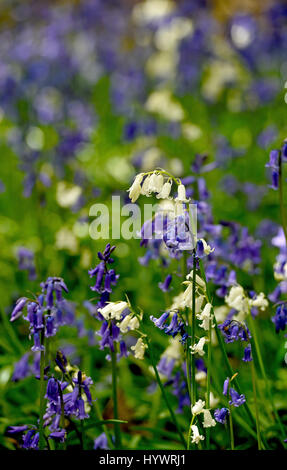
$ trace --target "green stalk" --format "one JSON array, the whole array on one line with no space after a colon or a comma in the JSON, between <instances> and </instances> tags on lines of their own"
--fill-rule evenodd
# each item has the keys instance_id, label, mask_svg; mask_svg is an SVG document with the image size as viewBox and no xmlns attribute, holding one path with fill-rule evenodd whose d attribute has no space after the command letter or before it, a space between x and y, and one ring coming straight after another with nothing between
<instances>
[{"instance_id":1,"label":"green stalk","mask_svg":"<svg viewBox=\"0 0 287 470\"><path fill-rule=\"evenodd\" d=\"M112 389L113 403L114 415L114 419L118 420L118 407L117 386L117 362L115 344L114 347L114 351L111 352L112 366ZM114 423L115 441L115 448L120 450L121 446L121 435L120 424L118 423Z\"/></svg>"},{"instance_id":2,"label":"green stalk","mask_svg":"<svg viewBox=\"0 0 287 470\"><path fill-rule=\"evenodd\" d=\"M45 446L44 425L45 400L44 395L45 397L45 382L44 378L45 360L45 350L42 350L40 354L40 402L39 425L39 448L40 450L44 450ZM45 341L44 330L42 332L42 339L41 344L44 346Z\"/></svg>"},{"instance_id":3,"label":"green stalk","mask_svg":"<svg viewBox=\"0 0 287 470\"><path fill-rule=\"evenodd\" d=\"M234 435L233 424L232 413L231 406L229 406L229 420L230 436L231 450L234 450Z\"/></svg>"},{"instance_id":4,"label":"green stalk","mask_svg":"<svg viewBox=\"0 0 287 470\"><path fill-rule=\"evenodd\" d=\"M195 251L193 251L193 268L192 289L192 314L191 335L191 345L193 346L195 343L195 303L196 281L196 260ZM192 407L195 403L197 398L196 388L195 373L195 356L196 355L192 354L191 361L191 369L192 377L191 375L192 393L192 401L191 403Z\"/></svg>"},{"instance_id":5,"label":"green stalk","mask_svg":"<svg viewBox=\"0 0 287 470\"><path fill-rule=\"evenodd\" d=\"M172 421L174 424L178 432L181 441L185 449L187 448L186 442L181 430L174 413L172 407L169 402L168 398L161 380L158 372L154 358L152 349L150 343L148 343L151 363L155 373L156 379L162 393L162 395L169 411Z\"/></svg>"},{"instance_id":6,"label":"green stalk","mask_svg":"<svg viewBox=\"0 0 287 470\"><path fill-rule=\"evenodd\" d=\"M189 322L189 313L187 308L186 311L186 315L187 335L188 335L186 343L186 367L187 381L188 391L190 399L190 402L192 402L191 389L192 391L191 382L191 354L190 350L191 340L191 328ZM187 271L187 255L186 251L183 251L183 265L182 267L183 277L184 281L186 279Z\"/></svg>"},{"instance_id":7,"label":"green stalk","mask_svg":"<svg viewBox=\"0 0 287 470\"><path fill-rule=\"evenodd\" d=\"M262 450L261 443L260 425L259 418L258 406L257 399L256 382L255 369L254 365L254 361L252 359L251 363L252 381L253 389L254 401L255 405L256 421L257 440L258 444L258 450Z\"/></svg>"},{"instance_id":8,"label":"green stalk","mask_svg":"<svg viewBox=\"0 0 287 470\"><path fill-rule=\"evenodd\" d=\"M212 320L209 320L208 341L208 350L207 355L208 353L207 360L207 380L206 401L206 408L209 409L210 407L210 391L211 371L211 353L212 347L211 342L211 338ZM206 428L206 444L208 450L210 446L210 428Z\"/></svg>"},{"instance_id":9,"label":"green stalk","mask_svg":"<svg viewBox=\"0 0 287 470\"><path fill-rule=\"evenodd\" d=\"M195 415L193 415L190 423L188 435L187 450L190 450L191 438L191 432L192 428L191 430L194 421Z\"/></svg>"}]
</instances>

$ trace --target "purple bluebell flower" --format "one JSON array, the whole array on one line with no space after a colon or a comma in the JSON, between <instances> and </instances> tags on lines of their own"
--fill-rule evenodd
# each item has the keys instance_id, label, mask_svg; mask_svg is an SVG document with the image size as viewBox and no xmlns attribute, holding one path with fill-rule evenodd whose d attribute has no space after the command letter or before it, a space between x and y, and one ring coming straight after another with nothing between
<instances>
[{"instance_id":1,"label":"purple bluebell flower","mask_svg":"<svg viewBox=\"0 0 287 470\"><path fill-rule=\"evenodd\" d=\"M223 389L223 395L227 396L228 392L229 385L230 379L228 378L226 378L224 382Z\"/></svg>"},{"instance_id":2,"label":"purple bluebell flower","mask_svg":"<svg viewBox=\"0 0 287 470\"><path fill-rule=\"evenodd\" d=\"M33 429L30 429L23 437L23 441L22 448L27 449L38 449L39 437L39 433L37 432Z\"/></svg>"},{"instance_id":3,"label":"purple bluebell flower","mask_svg":"<svg viewBox=\"0 0 287 470\"><path fill-rule=\"evenodd\" d=\"M46 398L52 403L57 404L59 399L59 386L58 381L54 378L53 377L48 380L46 393L45 398Z\"/></svg>"},{"instance_id":4,"label":"purple bluebell flower","mask_svg":"<svg viewBox=\"0 0 287 470\"><path fill-rule=\"evenodd\" d=\"M230 387L229 392L231 400L230 399L229 404L233 406L238 407L245 403L246 401L246 399L244 395L242 394L240 395L235 389L231 388Z\"/></svg>"},{"instance_id":5,"label":"purple bluebell flower","mask_svg":"<svg viewBox=\"0 0 287 470\"><path fill-rule=\"evenodd\" d=\"M248 341L251 337L250 331L249 330L246 325L244 325L235 320L231 319L226 319L223 323L218 325L218 326L222 333L224 338L225 343L231 343L235 341L241 340L242 341Z\"/></svg>"},{"instance_id":6,"label":"purple bluebell flower","mask_svg":"<svg viewBox=\"0 0 287 470\"><path fill-rule=\"evenodd\" d=\"M229 409L224 407L220 409L216 409L214 412L214 417L216 421L222 424L225 424L226 422L226 418L228 417L229 413Z\"/></svg>"},{"instance_id":7,"label":"purple bluebell flower","mask_svg":"<svg viewBox=\"0 0 287 470\"><path fill-rule=\"evenodd\" d=\"M170 274L168 274L165 279L164 282L160 283L159 284L160 289L164 292L168 292L170 290L170 286L172 279L172 275Z\"/></svg>"},{"instance_id":8,"label":"purple bluebell flower","mask_svg":"<svg viewBox=\"0 0 287 470\"><path fill-rule=\"evenodd\" d=\"M94 450L100 449L103 450L109 450L108 441L105 433L101 433L94 441Z\"/></svg>"},{"instance_id":9,"label":"purple bluebell flower","mask_svg":"<svg viewBox=\"0 0 287 470\"><path fill-rule=\"evenodd\" d=\"M156 327L160 329L164 329L165 327L165 323L169 317L170 313L168 312L164 312L159 318L153 317L155 316L150 316L151 321L155 324Z\"/></svg>"},{"instance_id":10,"label":"purple bluebell flower","mask_svg":"<svg viewBox=\"0 0 287 470\"><path fill-rule=\"evenodd\" d=\"M276 333L279 333L280 330L284 331L286 327L287 321L287 305L284 303L283 303L277 307L276 310L275 314L272 318L272 320L275 325Z\"/></svg>"},{"instance_id":11,"label":"purple bluebell flower","mask_svg":"<svg viewBox=\"0 0 287 470\"><path fill-rule=\"evenodd\" d=\"M251 344L247 344L249 345L244 349L244 356L242 360L245 362L249 362L253 360L252 357L252 353Z\"/></svg>"},{"instance_id":12,"label":"purple bluebell flower","mask_svg":"<svg viewBox=\"0 0 287 470\"><path fill-rule=\"evenodd\" d=\"M278 150L271 150L270 154L269 155L269 162L265 165L266 167L271 169L272 171L272 185L270 185L271 188L276 190L278 189L279 177L279 165L280 151Z\"/></svg>"},{"instance_id":13,"label":"purple bluebell flower","mask_svg":"<svg viewBox=\"0 0 287 470\"><path fill-rule=\"evenodd\" d=\"M52 439L58 442L62 442L61 443L65 442L66 436L66 430L64 429L62 429L58 431L53 431L53 432L49 434L48 439Z\"/></svg>"},{"instance_id":14,"label":"purple bluebell flower","mask_svg":"<svg viewBox=\"0 0 287 470\"><path fill-rule=\"evenodd\" d=\"M12 312L10 320L12 322L14 321L22 315L23 311L28 299L25 297L18 299L17 303Z\"/></svg>"},{"instance_id":15,"label":"purple bluebell flower","mask_svg":"<svg viewBox=\"0 0 287 470\"><path fill-rule=\"evenodd\" d=\"M7 428L7 432L10 434L18 434L22 433L30 428L26 425L21 425L19 426L10 426Z\"/></svg>"}]
</instances>

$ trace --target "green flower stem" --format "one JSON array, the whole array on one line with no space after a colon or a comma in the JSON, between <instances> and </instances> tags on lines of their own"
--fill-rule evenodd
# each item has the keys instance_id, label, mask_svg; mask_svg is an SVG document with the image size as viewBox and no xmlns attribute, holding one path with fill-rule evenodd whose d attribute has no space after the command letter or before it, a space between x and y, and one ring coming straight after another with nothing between
<instances>
[{"instance_id":1,"label":"green flower stem","mask_svg":"<svg viewBox=\"0 0 287 470\"><path fill-rule=\"evenodd\" d=\"M210 391L211 373L212 347L211 343L212 329L212 320L209 320L208 341L207 363L207 378L206 399L206 408L209 409L210 407ZM210 446L210 428L206 428L206 446L208 450Z\"/></svg>"},{"instance_id":2,"label":"green flower stem","mask_svg":"<svg viewBox=\"0 0 287 470\"><path fill-rule=\"evenodd\" d=\"M45 446L44 425L45 400L44 396L45 394L45 382L44 378L45 362L45 350L43 350L40 354L40 402L39 425L39 448L40 450L44 450ZM44 329L42 332L42 339L41 343L45 348L45 342Z\"/></svg>"},{"instance_id":3,"label":"green flower stem","mask_svg":"<svg viewBox=\"0 0 287 470\"><path fill-rule=\"evenodd\" d=\"M189 313L187 308L186 311L186 319L187 333L188 335L186 343L186 361L187 381L188 391L190 399L190 403L192 401L191 390L192 390L191 383L191 353L190 349L191 341L191 327L189 321ZM187 252L183 250L183 254L182 258L183 262L182 268L183 276L184 281L186 279L187 271Z\"/></svg>"},{"instance_id":4,"label":"green flower stem","mask_svg":"<svg viewBox=\"0 0 287 470\"><path fill-rule=\"evenodd\" d=\"M278 425L280 429L282 437L283 445L286 449L286 445L284 443L285 435L285 431L283 426L274 403L270 387L270 382L267 377L262 357L258 339L257 334L255 323L253 318L251 314L249 316L249 324L252 335L254 342L257 357L261 373L263 377L266 387L268 398L270 402L272 409Z\"/></svg>"},{"instance_id":5,"label":"green flower stem","mask_svg":"<svg viewBox=\"0 0 287 470\"><path fill-rule=\"evenodd\" d=\"M159 375L154 358L152 349L149 340L148 343L149 349L148 347L151 363L155 373L156 379L161 391L164 400L166 404L170 414L172 421L174 424L178 432L181 441L185 449L187 448L186 442L179 425L177 421L176 417L173 411L171 404L170 404L165 390Z\"/></svg>"},{"instance_id":6,"label":"green flower stem","mask_svg":"<svg viewBox=\"0 0 287 470\"><path fill-rule=\"evenodd\" d=\"M253 389L253 393L255 406L256 424L257 438L258 446L258 450L262 450L261 441L260 426L259 417L258 404L257 399L256 380L255 369L254 365L254 361L252 359L251 364L252 381Z\"/></svg>"},{"instance_id":7,"label":"green flower stem","mask_svg":"<svg viewBox=\"0 0 287 470\"><path fill-rule=\"evenodd\" d=\"M195 417L195 415L192 415L192 418L190 423L188 435L187 450L190 450L191 438L192 425L193 425Z\"/></svg>"},{"instance_id":8,"label":"green flower stem","mask_svg":"<svg viewBox=\"0 0 287 470\"><path fill-rule=\"evenodd\" d=\"M229 422L230 434L230 438L231 450L234 450L234 431L233 427L232 410L230 405L229 407Z\"/></svg>"},{"instance_id":9,"label":"green flower stem","mask_svg":"<svg viewBox=\"0 0 287 470\"><path fill-rule=\"evenodd\" d=\"M196 262L195 249L193 252L193 267L192 288L192 314L191 335L191 345L193 346L195 343L195 309L196 311L195 305L196 283ZM196 383L195 378L195 356L196 355L192 354L191 361L191 371L192 375L191 376L192 396L192 400L191 405L194 405L196 401L197 397Z\"/></svg>"},{"instance_id":10,"label":"green flower stem","mask_svg":"<svg viewBox=\"0 0 287 470\"><path fill-rule=\"evenodd\" d=\"M114 345L114 350L111 354L112 364L112 391L113 401L114 415L114 419L118 420L118 407L117 386L117 363L116 352L115 343ZM121 435L120 424L118 423L114 423L115 441L115 448L120 450L121 446Z\"/></svg>"}]
</instances>

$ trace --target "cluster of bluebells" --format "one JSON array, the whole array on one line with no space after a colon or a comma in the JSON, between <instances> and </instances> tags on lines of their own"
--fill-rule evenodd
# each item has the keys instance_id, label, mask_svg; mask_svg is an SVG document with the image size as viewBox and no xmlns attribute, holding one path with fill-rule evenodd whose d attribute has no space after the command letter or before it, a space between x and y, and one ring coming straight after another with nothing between
<instances>
[{"instance_id":1,"label":"cluster of bluebells","mask_svg":"<svg viewBox=\"0 0 287 470\"><path fill-rule=\"evenodd\" d=\"M114 269L110 269L108 265L113 263L114 259L110 256L116 247L107 244L103 253L99 252L98 255L100 262L95 268L89 271L90 277L96 276L96 284L90 288L100 294L100 299L96 305L86 301L85 305L96 318L101 321L101 325L100 329L96 334L100 337L99 344L102 350L106 348L113 352L117 349L116 344L119 344L118 360L122 357L127 357L129 353L126 340L130 343L130 339L122 336L132 331L136 330L139 326L142 315L136 315L132 312L130 304L126 301L110 302L110 295L112 291L111 287L116 285L119 275L116 274ZM139 337L136 343L131 345L130 349L134 352L136 359L143 359L144 353L147 346L142 337ZM106 357L110 360L110 354Z\"/></svg>"},{"instance_id":2,"label":"cluster of bluebells","mask_svg":"<svg viewBox=\"0 0 287 470\"><path fill-rule=\"evenodd\" d=\"M100 262L95 268L90 270L89 273L90 277L96 277L96 282L94 286L91 286L91 290L100 294L100 298L97 305L98 308L103 308L110 299L110 295L112 292L112 286L115 286L119 277L116 273L114 269L110 268L109 265L113 264L114 260L111 256L116 247L109 244L107 244L103 253L98 252L98 257Z\"/></svg>"},{"instance_id":3,"label":"cluster of bluebells","mask_svg":"<svg viewBox=\"0 0 287 470\"><path fill-rule=\"evenodd\" d=\"M232 343L238 341L249 342L251 338L250 332L247 326L242 324L235 320L226 319L223 323L218 325L218 326L222 333L226 343ZM245 362L248 362L252 360L251 349L251 344L249 343L244 349L244 356L242 360Z\"/></svg>"},{"instance_id":4,"label":"cluster of bluebells","mask_svg":"<svg viewBox=\"0 0 287 470\"><path fill-rule=\"evenodd\" d=\"M33 300L23 297L18 300L15 307L12 312L10 321L14 321L21 316L26 308L26 316L22 317L29 322L29 331L34 341L32 351L44 351L43 338L54 336L60 326L73 323L74 319L74 310L67 300L63 296L63 292L68 292L68 289L63 279L58 277L49 277L45 282L41 283L42 293Z\"/></svg>"},{"instance_id":5,"label":"cluster of bluebells","mask_svg":"<svg viewBox=\"0 0 287 470\"><path fill-rule=\"evenodd\" d=\"M180 340L183 344L187 338L187 334L185 328L184 322L178 318L178 312L164 312L159 319L154 317L155 316L150 316L151 321L153 322L155 326L161 330L163 330L165 334L175 337L176 335L180 335L181 339ZM167 322L171 315L171 319L168 325Z\"/></svg>"},{"instance_id":6,"label":"cluster of bluebells","mask_svg":"<svg viewBox=\"0 0 287 470\"><path fill-rule=\"evenodd\" d=\"M48 439L52 439L56 442L62 443L66 440L67 434L66 426L68 420L70 423L72 419L83 420L89 418L88 410L92 403L92 397L90 389L93 384L92 379L70 365L65 355L58 350L55 361L56 364L55 371L61 373L61 379L56 378L54 375L49 378L45 376L47 381L45 397L47 401L46 408L43 418L44 422L44 427L49 429ZM39 439L39 433L36 426L32 425L25 425L21 426L13 426L7 429L10 435L17 435L22 434L22 442L21 447L25 449L38 449Z\"/></svg>"},{"instance_id":7,"label":"cluster of bluebells","mask_svg":"<svg viewBox=\"0 0 287 470\"><path fill-rule=\"evenodd\" d=\"M246 402L245 396L243 394L239 394L234 388L230 387L230 385L232 381L232 379L228 378L226 378L224 382L223 389L223 395L224 395L230 398L229 403L229 405L236 407L240 406Z\"/></svg>"},{"instance_id":8,"label":"cluster of bluebells","mask_svg":"<svg viewBox=\"0 0 287 470\"><path fill-rule=\"evenodd\" d=\"M81 420L89 418L87 411L87 404L92 406L92 398L90 388L93 383L92 379L90 377L86 377L80 370L68 381L64 379L60 381L53 377L48 380L47 386L46 397L48 401L46 411L44 415L44 420L45 426L49 426L50 431L54 433L60 433L65 434L65 431L62 427L64 418L75 418Z\"/></svg>"},{"instance_id":9,"label":"cluster of bluebells","mask_svg":"<svg viewBox=\"0 0 287 470\"><path fill-rule=\"evenodd\" d=\"M146 249L146 254L139 259L141 264L146 265L153 259L159 259L164 268L168 267L172 258L180 259L184 250L190 253L195 247L197 258L207 257L206 270L206 279L217 286L216 293L219 297L225 297L230 287L236 283L236 273L232 266L237 266L251 274L258 273L258 266L261 260L260 253L262 242L256 239L249 233L248 229L235 222L220 221L215 223L212 214L212 208L208 201L210 195L205 181L204 174L214 168L214 164L206 164L207 155L196 155L191 166L194 175L176 181L179 193L173 197L171 196L173 181L165 171L161 170L153 172L138 174L129 190L130 199L134 202L141 194L149 197L153 194L160 200L159 209L151 220L147 220L143 225L141 231L141 246ZM192 196L192 203L196 205L198 223L196 236L191 229L193 222L190 218L190 213L187 209L187 204ZM192 268L192 256L187 258L187 268ZM212 249L206 241L212 237ZM165 291L165 284L161 283L160 288ZM165 279L169 282L168 274Z\"/></svg>"},{"instance_id":10,"label":"cluster of bluebells","mask_svg":"<svg viewBox=\"0 0 287 470\"><path fill-rule=\"evenodd\" d=\"M232 379L228 378L225 379L223 387L223 395L227 397L229 400L229 406L238 407L242 405L246 402L246 399L244 395L239 393L232 387L230 385L234 377ZM215 410L214 415L215 420L221 424L225 424L226 420L230 413L229 409L225 407L221 408L219 408Z\"/></svg>"}]
</instances>

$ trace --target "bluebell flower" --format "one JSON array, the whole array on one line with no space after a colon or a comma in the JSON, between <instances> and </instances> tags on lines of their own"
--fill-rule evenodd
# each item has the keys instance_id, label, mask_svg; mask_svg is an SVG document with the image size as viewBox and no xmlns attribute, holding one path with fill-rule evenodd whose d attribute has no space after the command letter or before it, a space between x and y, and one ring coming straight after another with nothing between
<instances>
[{"instance_id":1,"label":"bluebell flower","mask_svg":"<svg viewBox=\"0 0 287 470\"><path fill-rule=\"evenodd\" d=\"M168 312L164 312L159 318L153 317L155 316L150 316L151 322L152 320L156 327L158 327L160 329L164 329L165 325L165 323L169 317L170 313Z\"/></svg>"},{"instance_id":2,"label":"bluebell flower","mask_svg":"<svg viewBox=\"0 0 287 470\"><path fill-rule=\"evenodd\" d=\"M244 356L242 360L245 362L249 362L253 360L252 357L252 355L251 344L247 344L249 345L244 349Z\"/></svg>"},{"instance_id":3,"label":"bluebell flower","mask_svg":"<svg viewBox=\"0 0 287 470\"><path fill-rule=\"evenodd\" d=\"M10 320L12 322L14 321L22 315L23 311L28 299L25 297L18 299L17 303L12 312Z\"/></svg>"},{"instance_id":4,"label":"bluebell flower","mask_svg":"<svg viewBox=\"0 0 287 470\"><path fill-rule=\"evenodd\" d=\"M109 450L108 441L105 433L101 433L94 441L94 450L100 449L105 450Z\"/></svg>"},{"instance_id":5,"label":"bluebell flower","mask_svg":"<svg viewBox=\"0 0 287 470\"><path fill-rule=\"evenodd\" d=\"M225 424L226 422L226 418L228 417L229 413L229 409L224 407L220 409L216 409L214 412L214 417L216 421L222 424Z\"/></svg>"},{"instance_id":6,"label":"bluebell flower","mask_svg":"<svg viewBox=\"0 0 287 470\"><path fill-rule=\"evenodd\" d=\"M23 441L22 448L27 449L38 449L39 437L39 433L34 430L35 429L30 429L23 437Z\"/></svg>"},{"instance_id":7,"label":"bluebell flower","mask_svg":"<svg viewBox=\"0 0 287 470\"><path fill-rule=\"evenodd\" d=\"M284 331L286 327L287 321L287 305L284 303L283 303L276 308L276 311L275 316L272 317L272 320L275 325L276 333L279 333L280 330Z\"/></svg>"},{"instance_id":8,"label":"bluebell flower","mask_svg":"<svg viewBox=\"0 0 287 470\"><path fill-rule=\"evenodd\" d=\"M238 340L244 341L248 341L251 337L250 331L249 330L246 325L244 325L232 319L226 319L223 323L218 325L218 326L222 333L224 338L225 343L231 343Z\"/></svg>"},{"instance_id":9,"label":"bluebell flower","mask_svg":"<svg viewBox=\"0 0 287 470\"><path fill-rule=\"evenodd\" d=\"M279 185L279 165L280 151L278 150L271 150L270 154L269 155L269 161L270 162L265 165L267 168L271 168L272 172L272 185L270 185L271 188L277 190Z\"/></svg>"},{"instance_id":10,"label":"bluebell flower","mask_svg":"<svg viewBox=\"0 0 287 470\"><path fill-rule=\"evenodd\" d=\"M230 387L229 392L231 400L230 399L229 404L235 406L235 407L239 407L240 406L246 402L245 396L242 394L240 395L235 389L231 388Z\"/></svg>"},{"instance_id":11,"label":"bluebell flower","mask_svg":"<svg viewBox=\"0 0 287 470\"><path fill-rule=\"evenodd\" d=\"M223 395L227 396L229 385L230 379L228 378L226 378L224 382L223 389Z\"/></svg>"},{"instance_id":12,"label":"bluebell flower","mask_svg":"<svg viewBox=\"0 0 287 470\"><path fill-rule=\"evenodd\" d=\"M53 377L48 380L46 393L45 398L47 398L51 402L55 404L57 404L59 399L59 386L58 381L54 378Z\"/></svg>"},{"instance_id":13,"label":"bluebell flower","mask_svg":"<svg viewBox=\"0 0 287 470\"><path fill-rule=\"evenodd\" d=\"M64 443L63 442L65 441L66 437L66 433L65 429L62 429L58 431L53 431L53 432L49 434L48 439L52 439L58 442Z\"/></svg>"},{"instance_id":14,"label":"bluebell flower","mask_svg":"<svg viewBox=\"0 0 287 470\"><path fill-rule=\"evenodd\" d=\"M155 325L155 326L162 330L168 335L174 337L178 334L179 334L183 337L186 333L184 329L184 323L178 319L178 314L175 312L172 317L170 322L168 326L166 322L170 316L170 312L164 312L159 319L153 316L150 316L151 322L152 320ZM186 335L185 338L186 340Z\"/></svg>"},{"instance_id":15,"label":"bluebell flower","mask_svg":"<svg viewBox=\"0 0 287 470\"><path fill-rule=\"evenodd\" d=\"M10 426L7 428L7 432L10 434L18 434L22 433L30 428L26 425L21 425L19 426Z\"/></svg>"}]
</instances>

